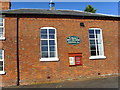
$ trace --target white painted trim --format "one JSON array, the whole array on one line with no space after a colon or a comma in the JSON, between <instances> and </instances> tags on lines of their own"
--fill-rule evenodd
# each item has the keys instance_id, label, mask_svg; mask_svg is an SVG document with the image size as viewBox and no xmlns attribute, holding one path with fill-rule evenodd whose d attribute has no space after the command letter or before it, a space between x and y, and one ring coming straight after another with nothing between
<instances>
[{"instance_id":1,"label":"white painted trim","mask_svg":"<svg viewBox=\"0 0 120 90\"><path fill-rule=\"evenodd\" d=\"M56 52L56 58L58 58L58 51L57 46L58 48L57 43L57 32L55 27L55 42L56 48L55 46Z\"/></svg>"},{"instance_id":2,"label":"white painted trim","mask_svg":"<svg viewBox=\"0 0 120 90\"><path fill-rule=\"evenodd\" d=\"M0 40L5 40L5 37L0 37Z\"/></svg>"},{"instance_id":3,"label":"white painted trim","mask_svg":"<svg viewBox=\"0 0 120 90\"><path fill-rule=\"evenodd\" d=\"M106 59L106 56L90 56L89 59Z\"/></svg>"},{"instance_id":4,"label":"white painted trim","mask_svg":"<svg viewBox=\"0 0 120 90\"><path fill-rule=\"evenodd\" d=\"M101 56L95 56L90 56L90 60L91 59L93 58L94 60L94 57L96 58L95 59L99 59L99 58L103 59L107 57L103 57L104 55L104 49L103 40L102 29L100 28L89 28L88 31L92 29L92 30L96 31L94 30L99 29L100 31L101 38L101 42L102 48L101 46L102 50L102 55ZM91 46L90 41L91 40L93 40L89 38L89 49L91 54L90 44ZM96 35L94 31L95 39L95 44L96 42ZM97 47L96 49L96 54L97 52ZM102 56L103 58L100 57ZM88 33L88 35L89 35L89 34Z\"/></svg>"},{"instance_id":5,"label":"white painted trim","mask_svg":"<svg viewBox=\"0 0 120 90\"><path fill-rule=\"evenodd\" d=\"M41 58L40 61L59 61L59 58Z\"/></svg>"},{"instance_id":6,"label":"white painted trim","mask_svg":"<svg viewBox=\"0 0 120 90\"><path fill-rule=\"evenodd\" d=\"M57 44L57 35L56 28L52 27L43 27L41 28L40 29L40 30L45 29L47 29L47 34L48 38L46 39L41 39L40 37L40 46L41 44L41 40L55 40L55 55L57 55L53 58L48 57L50 58L41 58L40 61L58 61L59 60L58 57ZM49 37L48 30L50 29L54 29L55 31L55 39L48 39ZM41 45L40 47L40 52L43 52L41 50ZM50 51L49 48L48 46L48 51ZM48 45L49 47L49 43L48 41ZM51 52L47 53L50 54L50 53ZM41 53L39 54L42 55ZM48 56L50 56L49 54Z\"/></svg>"},{"instance_id":7,"label":"white painted trim","mask_svg":"<svg viewBox=\"0 0 120 90\"><path fill-rule=\"evenodd\" d=\"M5 74L5 72L4 71L0 71L0 74Z\"/></svg>"},{"instance_id":8,"label":"white painted trim","mask_svg":"<svg viewBox=\"0 0 120 90\"><path fill-rule=\"evenodd\" d=\"M51 27L42 27L39 29L55 29L57 28Z\"/></svg>"}]
</instances>

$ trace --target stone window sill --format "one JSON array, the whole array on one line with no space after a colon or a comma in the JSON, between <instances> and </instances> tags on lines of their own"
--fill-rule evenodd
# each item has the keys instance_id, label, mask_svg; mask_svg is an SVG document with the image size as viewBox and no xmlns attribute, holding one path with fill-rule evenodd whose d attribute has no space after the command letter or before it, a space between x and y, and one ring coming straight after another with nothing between
<instances>
[{"instance_id":1,"label":"stone window sill","mask_svg":"<svg viewBox=\"0 0 120 90\"><path fill-rule=\"evenodd\" d=\"M0 75L4 75L6 73L4 71L0 71Z\"/></svg>"},{"instance_id":2,"label":"stone window sill","mask_svg":"<svg viewBox=\"0 0 120 90\"><path fill-rule=\"evenodd\" d=\"M0 40L5 40L5 37L0 37Z\"/></svg>"},{"instance_id":3,"label":"stone window sill","mask_svg":"<svg viewBox=\"0 0 120 90\"><path fill-rule=\"evenodd\" d=\"M93 59L106 59L106 56L92 56L88 58L92 60Z\"/></svg>"},{"instance_id":4,"label":"stone window sill","mask_svg":"<svg viewBox=\"0 0 120 90\"><path fill-rule=\"evenodd\" d=\"M59 58L41 58L40 61L47 61L45 62L50 61L59 61Z\"/></svg>"}]
</instances>

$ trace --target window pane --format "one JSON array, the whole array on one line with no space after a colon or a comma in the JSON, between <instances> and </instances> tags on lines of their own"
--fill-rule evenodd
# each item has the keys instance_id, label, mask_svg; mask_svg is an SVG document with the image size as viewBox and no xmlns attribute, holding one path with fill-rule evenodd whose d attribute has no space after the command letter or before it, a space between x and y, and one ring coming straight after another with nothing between
<instances>
[{"instance_id":1,"label":"window pane","mask_svg":"<svg viewBox=\"0 0 120 90\"><path fill-rule=\"evenodd\" d=\"M96 44L98 44L98 40L96 40Z\"/></svg>"},{"instance_id":2,"label":"window pane","mask_svg":"<svg viewBox=\"0 0 120 90\"><path fill-rule=\"evenodd\" d=\"M94 34L94 30L89 30L89 34L93 34L92 35Z\"/></svg>"},{"instance_id":3,"label":"window pane","mask_svg":"<svg viewBox=\"0 0 120 90\"><path fill-rule=\"evenodd\" d=\"M89 35L89 38L95 38L94 35Z\"/></svg>"},{"instance_id":4,"label":"window pane","mask_svg":"<svg viewBox=\"0 0 120 90\"><path fill-rule=\"evenodd\" d=\"M48 58L48 52L42 52L42 58Z\"/></svg>"},{"instance_id":5,"label":"window pane","mask_svg":"<svg viewBox=\"0 0 120 90\"><path fill-rule=\"evenodd\" d=\"M3 18L0 18L0 22L3 22Z\"/></svg>"},{"instance_id":6,"label":"window pane","mask_svg":"<svg viewBox=\"0 0 120 90\"><path fill-rule=\"evenodd\" d=\"M96 50L96 46L93 44L94 45L90 45L90 49L92 50Z\"/></svg>"},{"instance_id":7,"label":"window pane","mask_svg":"<svg viewBox=\"0 0 120 90\"><path fill-rule=\"evenodd\" d=\"M102 44L102 41L100 40L96 40L97 45L98 44Z\"/></svg>"},{"instance_id":8,"label":"window pane","mask_svg":"<svg viewBox=\"0 0 120 90\"><path fill-rule=\"evenodd\" d=\"M0 65L3 65L3 61L0 61Z\"/></svg>"},{"instance_id":9,"label":"window pane","mask_svg":"<svg viewBox=\"0 0 120 90\"><path fill-rule=\"evenodd\" d=\"M97 50L97 55L103 55L103 51L102 44L97 44L97 48L98 52Z\"/></svg>"},{"instance_id":10,"label":"window pane","mask_svg":"<svg viewBox=\"0 0 120 90\"><path fill-rule=\"evenodd\" d=\"M99 47L97 43L97 55L99 55Z\"/></svg>"},{"instance_id":11,"label":"window pane","mask_svg":"<svg viewBox=\"0 0 120 90\"><path fill-rule=\"evenodd\" d=\"M46 40L41 40L41 45L48 45L48 41Z\"/></svg>"},{"instance_id":12,"label":"window pane","mask_svg":"<svg viewBox=\"0 0 120 90\"><path fill-rule=\"evenodd\" d=\"M47 29L41 29L41 35L47 35Z\"/></svg>"},{"instance_id":13,"label":"window pane","mask_svg":"<svg viewBox=\"0 0 120 90\"><path fill-rule=\"evenodd\" d=\"M55 46L50 46L50 51L55 51Z\"/></svg>"},{"instance_id":14,"label":"window pane","mask_svg":"<svg viewBox=\"0 0 120 90\"><path fill-rule=\"evenodd\" d=\"M53 35L49 35L49 39L55 39L55 36Z\"/></svg>"},{"instance_id":15,"label":"window pane","mask_svg":"<svg viewBox=\"0 0 120 90\"><path fill-rule=\"evenodd\" d=\"M41 35L41 39L47 39L47 35Z\"/></svg>"},{"instance_id":16,"label":"window pane","mask_svg":"<svg viewBox=\"0 0 120 90\"><path fill-rule=\"evenodd\" d=\"M99 51L103 51L102 44L98 44L98 49Z\"/></svg>"},{"instance_id":17,"label":"window pane","mask_svg":"<svg viewBox=\"0 0 120 90\"><path fill-rule=\"evenodd\" d=\"M97 51L97 55L99 56L99 51Z\"/></svg>"},{"instance_id":18,"label":"window pane","mask_svg":"<svg viewBox=\"0 0 120 90\"><path fill-rule=\"evenodd\" d=\"M1 57L0 55L0 59L3 59L2 55Z\"/></svg>"},{"instance_id":19,"label":"window pane","mask_svg":"<svg viewBox=\"0 0 120 90\"><path fill-rule=\"evenodd\" d=\"M101 38L101 35L100 34L96 34L96 38L99 39Z\"/></svg>"},{"instance_id":20,"label":"window pane","mask_svg":"<svg viewBox=\"0 0 120 90\"><path fill-rule=\"evenodd\" d=\"M48 51L48 46L42 46L41 49L41 51Z\"/></svg>"},{"instance_id":21,"label":"window pane","mask_svg":"<svg viewBox=\"0 0 120 90\"><path fill-rule=\"evenodd\" d=\"M96 56L96 51L91 51L91 56Z\"/></svg>"},{"instance_id":22,"label":"window pane","mask_svg":"<svg viewBox=\"0 0 120 90\"><path fill-rule=\"evenodd\" d=\"M50 34L54 35L55 33L55 29L49 29L49 34L52 35Z\"/></svg>"},{"instance_id":23,"label":"window pane","mask_svg":"<svg viewBox=\"0 0 120 90\"><path fill-rule=\"evenodd\" d=\"M100 30L95 30L96 35L97 34L100 34Z\"/></svg>"},{"instance_id":24,"label":"window pane","mask_svg":"<svg viewBox=\"0 0 120 90\"><path fill-rule=\"evenodd\" d=\"M0 34L2 32L3 34L3 28L0 28Z\"/></svg>"},{"instance_id":25,"label":"window pane","mask_svg":"<svg viewBox=\"0 0 120 90\"><path fill-rule=\"evenodd\" d=\"M2 54L2 50L0 50L0 59L3 59Z\"/></svg>"},{"instance_id":26,"label":"window pane","mask_svg":"<svg viewBox=\"0 0 120 90\"><path fill-rule=\"evenodd\" d=\"M49 40L49 45L55 45L55 40Z\"/></svg>"},{"instance_id":27,"label":"window pane","mask_svg":"<svg viewBox=\"0 0 120 90\"><path fill-rule=\"evenodd\" d=\"M103 55L103 51L99 51L99 55Z\"/></svg>"},{"instance_id":28,"label":"window pane","mask_svg":"<svg viewBox=\"0 0 120 90\"><path fill-rule=\"evenodd\" d=\"M50 52L50 57L55 57L55 52Z\"/></svg>"},{"instance_id":29,"label":"window pane","mask_svg":"<svg viewBox=\"0 0 120 90\"><path fill-rule=\"evenodd\" d=\"M0 26L3 26L3 23L0 22Z\"/></svg>"},{"instance_id":30,"label":"window pane","mask_svg":"<svg viewBox=\"0 0 120 90\"><path fill-rule=\"evenodd\" d=\"M0 71L3 71L3 66L0 66Z\"/></svg>"},{"instance_id":31,"label":"window pane","mask_svg":"<svg viewBox=\"0 0 120 90\"><path fill-rule=\"evenodd\" d=\"M3 37L3 33L0 33L0 37Z\"/></svg>"},{"instance_id":32,"label":"window pane","mask_svg":"<svg viewBox=\"0 0 120 90\"><path fill-rule=\"evenodd\" d=\"M90 40L90 44L95 44L95 40Z\"/></svg>"},{"instance_id":33,"label":"window pane","mask_svg":"<svg viewBox=\"0 0 120 90\"><path fill-rule=\"evenodd\" d=\"M0 55L2 55L2 50L0 50Z\"/></svg>"}]
</instances>

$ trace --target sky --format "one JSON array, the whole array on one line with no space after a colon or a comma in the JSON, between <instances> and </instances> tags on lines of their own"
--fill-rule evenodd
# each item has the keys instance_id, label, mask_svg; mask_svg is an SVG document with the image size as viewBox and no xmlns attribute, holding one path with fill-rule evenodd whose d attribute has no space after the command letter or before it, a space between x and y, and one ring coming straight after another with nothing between
<instances>
[{"instance_id":1,"label":"sky","mask_svg":"<svg viewBox=\"0 0 120 90\"><path fill-rule=\"evenodd\" d=\"M97 8L97 12L95 13L105 14L114 15L118 15L118 7L120 3L116 2L55 2L55 6L56 10L59 9L65 10L63 9L68 10L77 10L84 11L84 10L87 5L92 5L96 10ZM14 0L11 4L11 9L16 9L25 8L29 8L44 9L49 9L49 2L14 2Z\"/></svg>"},{"instance_id":2,"label":"sky","mask_svg":"<svg viewBox=\"0 0 120 90\"><path fill-rule=\"evenodd\" d=\"M53 0L54 2L119 2L120 0ZM34 2L49 2L50 0L11 0L12 2L33 2L34 1ZM4 0L5 1L5 0ZM6 1L7 1L7 0Z\"/></svg>"}]
</instances>

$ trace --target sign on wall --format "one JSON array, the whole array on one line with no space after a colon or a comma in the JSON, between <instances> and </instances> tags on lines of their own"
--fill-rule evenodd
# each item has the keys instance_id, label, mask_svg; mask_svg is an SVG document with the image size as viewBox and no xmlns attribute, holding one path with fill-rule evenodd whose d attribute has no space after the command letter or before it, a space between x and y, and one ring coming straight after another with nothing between
<instances>
[{"instance_id":1,"label":"sign on wall","mask_svg":"<svg viewBox=\"0 0 120 90\"><path fill-rule=\"evenodd\" d=\"M82 53L69 53L69 65L71 66L75 66L82 65Z\"/></svg>"},{"instance_id":2,"label":"sign on wall","mask_svg":"<svg viewBox=\"0 0 120 90\"><path fill-rule=\"evenodd\" d=\"M80 38L77 36L71 36L67 37L67 43L72 45L76 45L80 43Z\"/></svg>"}]
</instances>

